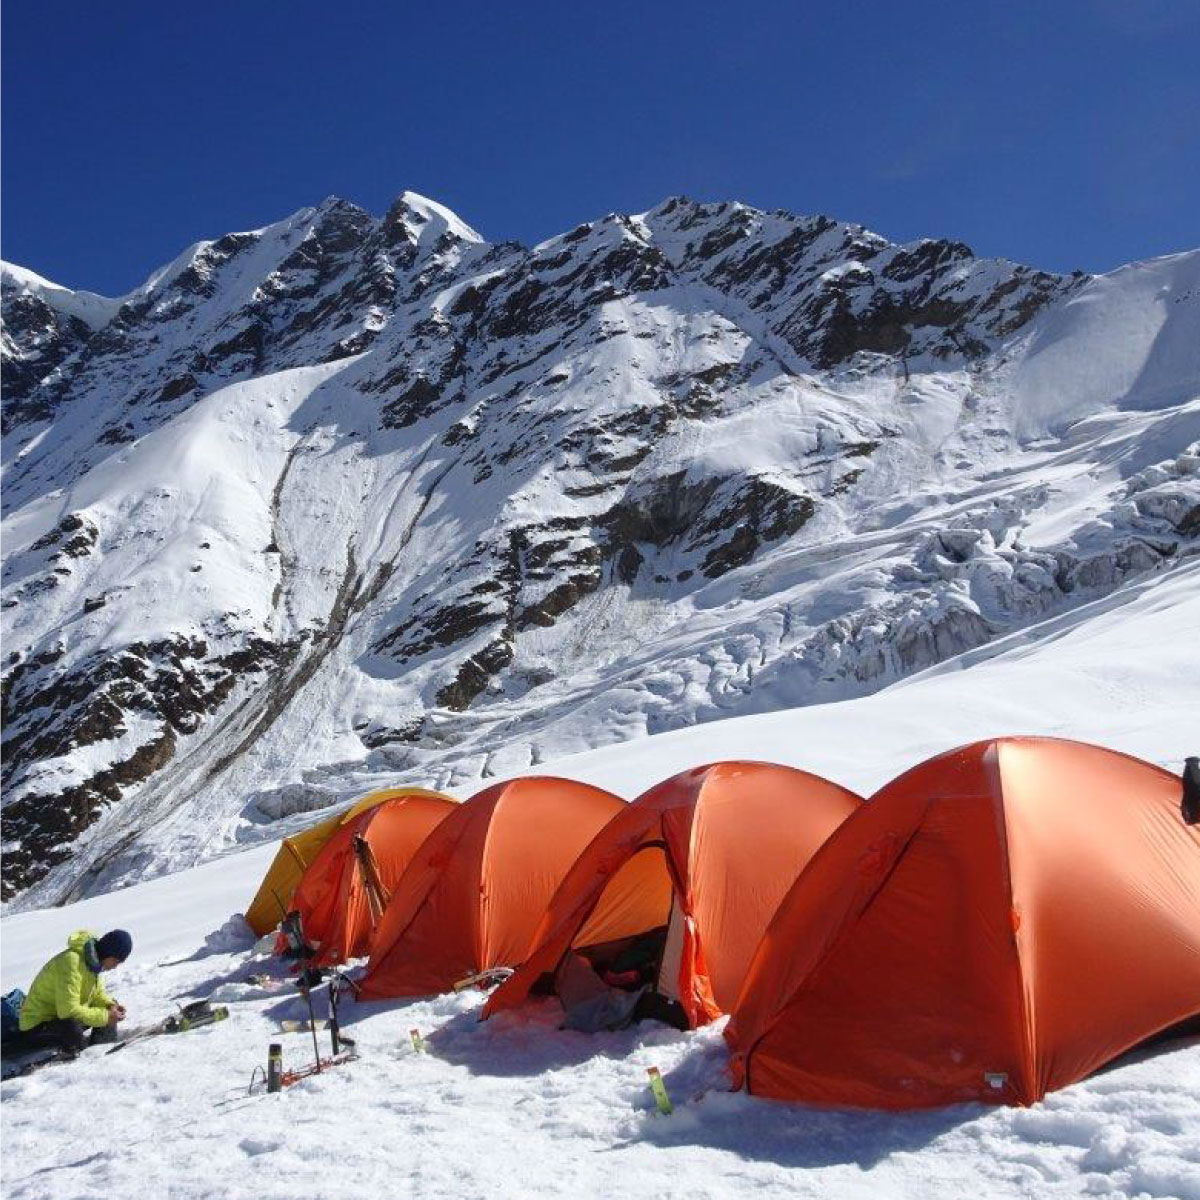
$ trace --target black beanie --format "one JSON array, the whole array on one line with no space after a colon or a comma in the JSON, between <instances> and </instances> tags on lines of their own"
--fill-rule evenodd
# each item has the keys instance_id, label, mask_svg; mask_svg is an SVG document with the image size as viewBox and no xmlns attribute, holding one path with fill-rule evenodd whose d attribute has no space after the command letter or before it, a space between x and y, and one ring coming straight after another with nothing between
<instances>
[{"instance_id":1,"label":"black beanie","mask_svg":"<svg viewBox=\"0 0 1200 1200\"><path fill-rule=\"evenodd\" d=\"M132 939L129 933L120 929L110 931L96 941L97 957L102 960L108 957L114 957L123 962L127 959L132 949Z\"/></svg>"}]
</instances>

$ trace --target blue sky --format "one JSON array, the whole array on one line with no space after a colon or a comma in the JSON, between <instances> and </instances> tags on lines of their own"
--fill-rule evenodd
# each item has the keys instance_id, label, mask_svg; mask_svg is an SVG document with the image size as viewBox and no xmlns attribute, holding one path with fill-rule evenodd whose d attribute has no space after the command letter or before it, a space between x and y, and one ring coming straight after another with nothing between
<instances>
[{"instance_id":1,"label":"blue sky","mask_svg":"<svg viewBox=\"0 0 1200 1200\"><path fill-rule=\"evenodd\" d=\"M379 213L406 187L445 202L489 238L536 241L610 210L639 211L677 193L857 220L896 240L939 235L1045 268L1099 270L1200 243L1200 0L1099 0L755 2L431 2L205 0L201 4L8 0L2 13L2 254L64 284L119 295L198 238L260 226L336 193Z\"/></svg>"}]
</instances>

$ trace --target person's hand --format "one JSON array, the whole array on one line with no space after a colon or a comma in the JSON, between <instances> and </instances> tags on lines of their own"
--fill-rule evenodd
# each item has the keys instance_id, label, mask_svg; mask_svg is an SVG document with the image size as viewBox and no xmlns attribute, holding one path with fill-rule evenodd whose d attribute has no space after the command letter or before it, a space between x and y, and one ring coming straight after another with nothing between
<instances>
[{"instance_id":1,"label":"person's hand","mask_svg":"<svg viewBox=\"0 0 1200 1200\"><path fill-rule=\"evenodd\" d=\"M114 1004L109 1007L108 1012L108 1019L107 1023L108 1027L114 1027L118 1024L122 1017L123 1013L119 1005Z\"/></svg>"},{"instance_id":2,"label":"person's hand","mask_svg":"<svg viewBox=\"0 0 1200 1200\"><path fill-rule=\"evenodd\" d=\"M126 1010L122 1004L114 1003L113 1007L117 1011L118 1020L124 1020L127 1014Z\"/></svg>"}]
</instances>

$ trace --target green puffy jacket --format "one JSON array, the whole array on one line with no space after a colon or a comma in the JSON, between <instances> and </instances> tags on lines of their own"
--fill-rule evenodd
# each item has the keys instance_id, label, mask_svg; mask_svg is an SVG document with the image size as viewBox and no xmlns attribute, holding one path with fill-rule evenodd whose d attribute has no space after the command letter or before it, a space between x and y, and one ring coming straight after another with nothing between
<instances>
[{"instance_id":1,"label":"green puffy jacket","mask_svg":"<svg viewBox=\"0 0 1200 1200\"><path fill-rule=\"evenodd\" d=\"M31 986L21 1010L20 1029L26 1031L55 1018L78 1020L88 1027L103 1027L108 1023L110 1005L114 1003L101 984L98 975L87 967L84 953L87 942L95 940L95 934L81 929L70 936L65 950L54 957L41 969Z\"/></svg>"}]
</instances>

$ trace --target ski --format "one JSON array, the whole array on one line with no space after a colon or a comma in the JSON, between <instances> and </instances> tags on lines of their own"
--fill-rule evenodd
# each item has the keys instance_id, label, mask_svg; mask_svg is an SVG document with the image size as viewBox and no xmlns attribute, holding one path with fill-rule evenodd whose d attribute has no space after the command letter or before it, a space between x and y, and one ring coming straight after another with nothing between
<instances>
[{"instance_id":1,"label":"ski","mask_svg":"<svg viewBox=\"0 0 1200 1200\"><path fill-rule=\"evenodd\" d=\"M73 1061L76 1055L61 1049L47 1047L20 1052L8 1056L0 1060L0 1081L6 1081L26 1076L55 1063L63 1063Z\"/></svg>"},{"instance_id":2,"label":"ski","mask_svg":"<svg viewBox=\"0 0 1200 1200\"><path fill-rule=\"evenodd\" d=\"M181 1033L228 1019L229 1011L225 1005L211 1006L204 1002L188 1006L179 1014L173 1015L157 1023L137 1029L107 1050L106 1054L113 1054L133 1044L159 1035Z\"/></svg>"}]
</instances>

